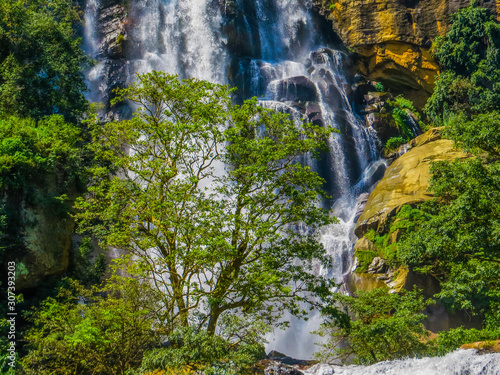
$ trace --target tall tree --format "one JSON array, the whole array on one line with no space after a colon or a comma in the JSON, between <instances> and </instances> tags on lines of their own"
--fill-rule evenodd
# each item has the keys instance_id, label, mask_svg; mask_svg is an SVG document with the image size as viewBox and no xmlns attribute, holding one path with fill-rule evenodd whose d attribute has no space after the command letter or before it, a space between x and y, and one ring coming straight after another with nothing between
<instances>
[{"instance_id":1,"label":"tall tree","mask_svg":"<svg viewBox=\"0 0 500 375\"><path fill-rule=\"evenodd\" d=\"M322 246L314 235L315 229L334 220L321 206L323 180L313 171L297 162L303 154L317 155L325 145L324 141L331 131L306 123L299 127L287 115L264 109L253 99L238 107L231 104L227 87L191 79L180 82L176 76L157 72L139 76L137 83L119 92L117 100L128 100L140 106L132 120L109 123L95 127L93 149L99 159L111 168L94 168L90 194L78 203L80 228L97 236L103 245L125 249L138 257L151 281L163 292L166 317L171 325L198 326L213 334L222 315L229 312L251 313L258 311L270 318L280 315L286 306L296 313L301 311L300 302L316 294L326 293L330 283L313 273L314 264L327 264L328 260Z\"/></svg>"}]
</instances>

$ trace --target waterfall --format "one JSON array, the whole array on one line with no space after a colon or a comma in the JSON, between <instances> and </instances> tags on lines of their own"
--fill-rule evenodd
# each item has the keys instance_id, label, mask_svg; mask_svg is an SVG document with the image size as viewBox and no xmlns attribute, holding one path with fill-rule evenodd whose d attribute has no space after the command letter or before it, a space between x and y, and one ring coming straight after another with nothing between
<instances>
[{"instance_id":1,"label":"waterfall","mask_svg":"<svg viewBox=\"0 0 500 375\"><path fill-rule=\"evenodd\" d=\"M99 60L88 76L91 100L102 100L109 86L103 78L109 66L119 66L124 81L132 81L134 74L155 70L178 74L181 78L194 77L217 83L228 83L239 88L234 98L236 102L255 96L259 97L260 105L289 113L298 120L307 120L317 125L334 127L339 133L333 133L328 141L329 151L319 160L303 160L326 180L325 189L331 197L323 205L339 218L339 223L324 228L317 234L333 260L333 268L318 271L342 284L352 269L352 246L355 239L353 232L359 195L367 192L380 176L386 165L378 159L374 130L366 127L364 120L356 115L349 98L350 88L349 80L343 72L344 53L332 49L331 28L325 27L324 22L312 9L311 0L242 0L226 1L204 0L129 0L127 17L134 25L129 29L130 46L123 61L110 63L104 54L99 52L100 36L93 31L99 17L99 0L87 0L85 37L89 52ZM319 315L313 312L308 322L292 319L291 328L284 332L277 332L267 348L280 350L291 356L307 358L316 350L311 332L319 326Z\"/></svg>"},{"instance_id":2,"label":"waterfall","mask_svg":"<svg viewBox=\"0 0 500 375\"><path fill-rule=\"evenodd\" d=\"M474 350L458 350L443 357L435 357L416 359L399 360L382 362L369 366L331 366L323 364L316 365L303 372L304 375L375 375L379 374L392 375L410 374L415 375L439 375L443 374L458 375L497 375L500 367L500 355L495 353L482 355L476 354Z\"/></svg>"},{"instance_id":3,"label":"waterfall","mask_svg":"<svg viewBox=\"0 0 500 375\"><path fill-rule=\"evenodd\" d=\"M141 73L153 70L160 70L174 74L178 74L181 78L194 77L216 83L226 83L225 71L226 59L224 48L225 39L221 33L220 27L222 20L219 9L209 0L149 0L145 1L131 1L131 18L137 21L133 31L132 39L137 40L137 58L134 62L134 71Z\"/></svg>"}]
</instances>

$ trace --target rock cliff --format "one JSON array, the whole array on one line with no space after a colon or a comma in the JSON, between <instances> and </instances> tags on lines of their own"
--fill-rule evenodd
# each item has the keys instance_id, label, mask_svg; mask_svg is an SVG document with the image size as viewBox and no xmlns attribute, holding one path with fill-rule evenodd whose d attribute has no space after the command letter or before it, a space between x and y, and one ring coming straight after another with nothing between
<instances>
[{"instance_id":1,"label":"rock cliff","mask_svg":"<svg viewBox=\"0 0 500 375\"><path fill-rule=\"evenodd\" d=\"M394 216L403 205L420 203L431 198L432 194L428 190L430 175L430 161L451 160L469 156L460 150L455 149L451 140L441 139L438 128L434 128L414 139L407 147L412 148L393 162L386 171L384 176L370 195L365 208L357 222L355 233L360 239L370 228L382 233L390 218Z\"/></svg>"},{"instance_id":2,"label":"rock cliff","mask_svg":"<svg viewBox=\"0 0 500 375\"><path fill-rule=\"evenodd\" d=\"M432 41L436 36L444 34L448 28L451 13L471 3L467 0L315 0L321 12L333 22L333 27L347 47L356 51L355 69L367 75L370 79L379 81L396 94L403 93L421 107L425 104L425 100L431 92L438 69L429 52ZM490 0L483 0L478 3L490 9L492 13L500 14L497 2Z\"/></svg>"}]
</instances>

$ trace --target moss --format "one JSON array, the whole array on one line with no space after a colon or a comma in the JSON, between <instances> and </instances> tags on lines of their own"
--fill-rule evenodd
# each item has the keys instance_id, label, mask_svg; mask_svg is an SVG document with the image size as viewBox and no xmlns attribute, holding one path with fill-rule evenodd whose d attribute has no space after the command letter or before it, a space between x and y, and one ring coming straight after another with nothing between
<instances>
[{"instance_id":1,"label":"moss","mask_svg":"<svg viewBox=\"0 0 500 375\"><path fill-rule=\"evenodd\" d=\"M372 262L375 257L379 254L375 251L367 250L357 250L356 252L356 256L358 260L358 266L356 269L356 273L365 273L368 271L368 267Z\"/></svg>"},{"instance_id":2,"label":"moss","mask_svg":"<svg viewBox=\"0 0 500 375\"><path fill-rule=\"evenodd\" d=\"M389 233L381 234L372 229L365 234L365 237L371 241L374 245L376 250L377 250L376 254L386 260L391 267L397 264L397 243L391 243L391 230Z\"/></svg>"}]
</instances>

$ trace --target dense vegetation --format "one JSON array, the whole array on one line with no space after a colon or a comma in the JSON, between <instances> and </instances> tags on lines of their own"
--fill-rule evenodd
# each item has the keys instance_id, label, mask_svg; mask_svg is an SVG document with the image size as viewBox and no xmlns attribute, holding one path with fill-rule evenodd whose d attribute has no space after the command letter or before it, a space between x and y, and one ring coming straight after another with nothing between
<instances>
[{"instance_id":1,"label":"dense vegetation","mask_svg":"<svg viewBox=\"0 0 500 375\"><path fill-rule=\"evenodd\" d=\"M450 31L445 38L438 39L435 44L435 57L445 70L437 81L436 88L426 107L427 113L437 121L445 124L444 134L473 156L467 159L432 164L430 188L436 198L418 208L427 215L427 219L419 222L414 230L408 231L398 249L398 257L405 264L440 279L442 290L437 296L453 308L462 309L484 316L484 328L500 333L500 244L499 240L500 218L498 199L500 192L500 162L499 158L500 104L500 25L492 20L485 9L472 6L457 13Z\"/></svg>"},{"instance_id":2,"label":"dense vegetation","mask_svg":"<svg viewBox=\"0 0 500 375\"><path fill-rule=\"evenodd\" d=\"M434 56L443 69L436 83L436 87L425 108L426 115L434 121L434 125L444 126L443 134L468 153L470 157L452 161L432 163L430 189L435 198L417 207L404 206L384 233L378 233L372 230L365 236L374 243L377 252L382 255L393 269L404 266L438 280L442 290L433 297L452 310L464 310L481 318L482 330L460 328L441 333L437 339L429 341L425 347L411 347L411 342L422 333L417 328L405 328L404 324L418 323L408 314L398 328L415 334L408 337L399 336L400 345L384 353L377 354L398 330L391 327L393 322L378 314L372 322L363 315L372 312L369 308L358 311L360 302L367 299L365 293L360 293L357 299L339 297L339 302L352 309L357 320L349 316L332 315L325 329L333 324L340 328L332 337L344 337L348 342L343 352L355 354L357 362L366 363L408 355L443 354L468 342L500 339L500 214L498 202L500 195L500 111L500 26L489 14L487 10L473 4L452 16L453 23L449 32L435 41L433 47ZM379 345L370 353L370 339L359 340L367 329L378 329ZM385 307L387 296L372 293L374 306ZM361 267L367 267L374 255L361 253ZM329 341L322 355L328 355L336 341ZM393 320L401 315L396 305L390 315ZM401 239L394 243L390 239L397 230ZM420 300L414 295L414 304ZM420 328L424 319L420 316Z\"/></svg>"},{"instance_id":3,"label":"dense vegetation","mask_svg":"<svg viewBox=\"0 0 500 375\"><path fill-rule=\"evenodd\" d=\"M497 200L500 192L498 151L500 146L498 139L500 127L499 113L500 73L500 25L489 17L486 10L472 6L455 15L452 29L445 38L437 40L435 50L436 57L446 70L439 78L436 89L427 106L428 115L435 117L435 108L445 108L442 118L445 123L445 134L459 146L475 156L468 159L433 164L431 188L436 198L420 208L431 217L419 224L415 230L408 233L399 250L399 258L409 265L421 268L440 279L443 287L440 297L446 299L452 306L464 308L489 315L486 323L498 327L498 304L500 300L498 277L500 258L500 245L498 241L499 219ZM453 94L456 87L466 87L466 100L459 100ZM450 87L447 77L452 75L455 79ZM442 98L440 92L446 93Z\"/></svg>"},{"instance_id":4,"label":"dense vegetation","mask_svg":"<svg viewBox=\"0 0 500 375\"><path fill-rule=\"evenodd\" d=\"M500 213L496 201L500 195L500 27L485 10L472 5L454 15L450 33L434 42L434 56L443 69L425 111L435 125L445 125L444 134L473 156L465 160L433 164L431 186L435 199L417 207L403 207L386 234L368 233L376 248L393 267L404 266L439 279L442 289L435 297L455 309L464 309L483 318L483 330L454 329L429 341L422 312L432 300L425 301L418 290L391 294L384 288L351 296L331 295L332 282L315 275L312 268L330 263L314 233L319 227L336 221L318 204L324 196L322 179L309 168L296 162L306 152L318 157L331 130L305 123L300 128L286 115L261 108L255 99L233 106L228 87L156 72L142 75L130 87L118 90L112 105L127 100L139 108L130 120L102 123L85 102L83 72L88 63L74 28L82 16L70 0L10 0L0 3L0 260L20 259L26 252L26 221L20 207L45 207L63 221L73 216L83 237L72 255L69 277L44 286L46 291L23 303L24 316L18 327L17 371L26 374L170 374L202 371L206 374L245 374L262 355L265 335L276 326L285 310L305 318L308 306L322 307L326 323L318 333L327 337L321 359L339 358L365 364L404 356L443 354L467 342L500 338ZM413 104L399 96L387 102L392 120L402 134L385 145L390 150L414 136ZM107 274L103 254L91 261L95 243L127 252ZM3 304L0 308L0 373L14 373L4 353L7 326ZM395 230L404 233L398 244L389 244L388 239Z\"/></svg>"}]
</instances>

